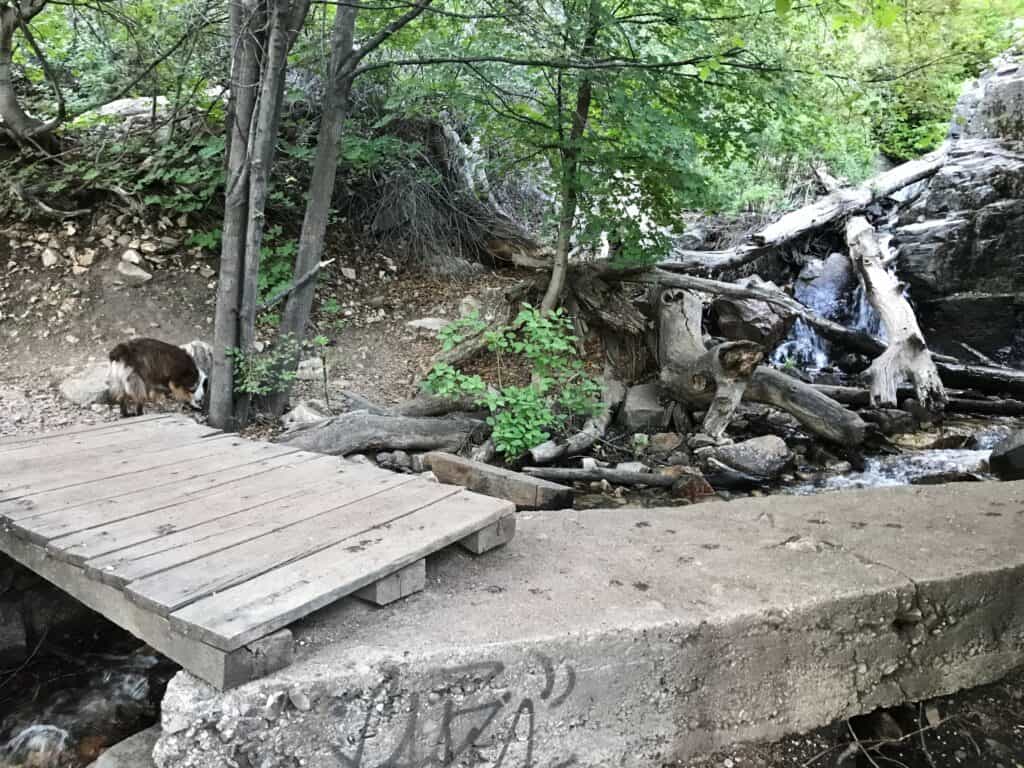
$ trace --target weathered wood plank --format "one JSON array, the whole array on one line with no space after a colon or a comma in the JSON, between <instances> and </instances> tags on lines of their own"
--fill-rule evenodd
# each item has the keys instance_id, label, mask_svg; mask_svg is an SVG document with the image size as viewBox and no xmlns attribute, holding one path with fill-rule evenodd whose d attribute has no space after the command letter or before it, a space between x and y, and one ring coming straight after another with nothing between
<instances>
[{"instance_id":1,"label":"weathered wood plank","mask_svg":"<svg viewBox=\"0 0 1024 768\"><path fill-rule=\"evenodd\" d=\"M134 417L130 420L122 420L97 424L80 425L38 434L24 434L9 436L0 439L0 452L6 452L10 450L19 450L23 447L33 445L38 442L88 433L98 433L113 429L119 429L130 423L136 424L155 420L172 418L172 414L152 414L139 417Z\"/></svg>"},{"instance_id":2,"label":"weathered wood plank","mask_svg":"<svg viewBox=\"0 0 1024 768\"><path fill-rule=\"evenodd\" d=\"M473 533L458 542L461 546L474 554L479 555L506 544L513 539L516 529L516 515L509 515L501 518L487 527Z\"/></svg>"},{"instance_id":3,"label":"weathered wood plank","mask_svg":"<svg viewBox=\"0 0 1024 768\"><path fill-rule=\"evenodd\" d=\"M141 483L145 474L164 467L179 465L216 453L222 445L238 442L238 437L227 435L213 435L181 446L174 444L167 446L176 450L158 450L143 452L119 458L103 466L102 472L94 465L79 467L56 467L37 473L0 478L0 502L95 481L98 476L108 479L129 475L136 475ZM242 443L238 443L239 450L245 450Z\"/></svg>"},{"instance_id":4,"label":"weathered wood plank","mask_svg":"<svg viewBox=\"0 0 1024 768\"><path fill-rule=\"evenodd\" d=\"M231 650L288 624L485 527L514 512L514 504L464 492L393 521L382 530L382 535L362 538L354 545L351 541L344 541L187 606L170 615L172 625L188 636L202 639L226 650Z\"/></svg>"},{"instance_id":5,"label":"weathered wood plank","mask_svg":"<svg viewBox=\"0 0 1024 768\"><path fill-rule=\"evenodd\" d=\"M79 470L91 469L99 471L118 459L157 451L220 434L219 430L189 421L173 420L158 420L130 429L107 432L100 435L74 438L72 442L47 442L37 446L37 452L19 453L3 463L3 477L15 477L18 481L28 484L41 477L45 478L62 471L69 466Z\"/></svg>"},{"instance_id":6,"label":"weathered wood plank","mask_svg":"<svg viewBox=\"0 0 1024 768\"><path fill-rule=\"evenodd\" d=\"M424 460L441 482L459 485L472 491L514 502L519 509L555 509L572 507L574 492L572 488L542 479L442 452L430 452Z\"/></svg>"},{"instance_id":7,"label":"weathered wood plank","mask_svg":"<svg viewBox=\"0 0 1024 768\"><path fill-rule=\"evenodd\" d=\"M183 565L133 582L125 588L128 598L151 610L166 615L213 593L222 591L293 561L340 543L346 543L349 549L358 549L365 542L381 535L378 527L431 505L458 492L459 488L420 481L395 488L383 494L347 506L198 559L192 559L188 547L181 548L180 557Z\"/></svg>"},{"instance_id":8,"label":"weathered wood plank","mask_svg":"<svg viewBox=\"0 0 1024 768\"><path fill-rule=\"evenodd\" d=\"M279 454L272 449L282 447L248 444L235 437L211 437L197 448L209 447L208 451L196 454L193 449L179 452L171 459L172 463L158 472L151 471L147 474L134 472L114 477L103 477L46 491L32 491L16 498L0 501L0 518L16 522L35 516L104 499L112 498L144 489L150 489L181 483L184 479L207 473L213 463L222 466L238 466L289 452L283 449Z\"/></svg>"},{"instance_id":9,"label":"weathered wood plank","mask_svg":"<svg viewBox=\"0 0 1024 768\"><path fill-rule=\"evenodd\" d=\"M274 501L261 503L195 526L157 537L152 537L138 545L112 550L85 563L86 574L113 585L120 586L247 542L351 503L374 497L382 492L411 481L409 476L382 474L379 478L360 478L358 484L343 487L335 480L326 480L305 491L292 494Z\"/></svg>"},{"instance_id":10,"label":"weathered wood plank","mask_svg":"<svg viewBox=\"0 0 1024 768\"><path fill-rule=\"evenodd\" d=\"M107 504L87 505L15 522L12 527L35 543L53 542L49 550L59 557L79 565L102 547L102 553L129 546L143 536L150 538L172 532L265 500L280 498L297 492L291 482L302 483L323 475L330 469L323 464L312 467L317 461L313 454L290 454L256 472L242 467L243 476L219 474L220 484L206 487L199 493L186 493L174 484L158 489L144 501L135 496L126 505L124 496ZM85 542L91 542L93 547L84 546Z\"/></svg>"},{"instance_id":11,"label":"weathered wood plank","mask_svg":"<svg viewBox=\"0 0 1024 768\"><path fill-rule=\"evenodd\" d=\"M353 593L358 598L379 606L387 605L424 589L426 582L425 558L421 558L413 563Z\"/></svg>"},{"instance_id":12,"label":"weathered wood plank","mask_svg":"<svg viewBox=\"0 0 1024 768\"><path fill-rule=\"evenodd\" d=\"M289 633L265 639L253 637L253 647L239 646L237 650L227 653L194 638L186 637L173 628L167 619L142 609L127 600L119 590L85 578L78 568L48 557L41 547L3 535L0 531L0 550L81 602L147 643L215 687L223 689L239 685L288 665L291 661Z\"/></svg>"}]
</instances>

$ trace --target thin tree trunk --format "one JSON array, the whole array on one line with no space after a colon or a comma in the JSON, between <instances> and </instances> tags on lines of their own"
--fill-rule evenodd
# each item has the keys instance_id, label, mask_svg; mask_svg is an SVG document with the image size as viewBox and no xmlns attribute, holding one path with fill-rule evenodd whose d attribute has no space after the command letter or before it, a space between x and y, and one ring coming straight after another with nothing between
<instances>
[{"instance_id":1,"label":"thin tree trunk","mask_svg":"<svg viewBox=\"0 0 1024 768\"><path fill-rule=\"evenodd\" d=\"M562 162L560 186L561 206L557 240L550 281L541 304L542 312L550 312L558 307L568 271L568 259L574 223L578 207L580 145L588 121L593 87L591 79L585 76L579 84L568 142L561 149ZM592 54L599 29L599 0L591 0L589 8L589 25L581 53L584 60Z\"/></svg>"},{"instance_id":2,"label":"thin tree trunk","mask_svg":"<svg viewBox=\"0 0 1024 768\"><path fill-rule=\"evenodd\" d=\"M303 274L319 263L323 253L325 237L335 181L341 129L348 112L351 78L343 70L350 59L353 49L354 29L358 8L351 6L342 6L337 9L332 35L332 53L328 83L319 132L313 173L310 182L306 208L295 265L294 274ZM304 339L315 293L316 281L312 280L291 293L286 304L280 328L281 338L290 338L299 343ZM268 408L274 416L280 416L288 403L289 389L271 395Z\"/></svg>"},{"instance_id":3,"label":"thin tree trunk","mask_svg":"<svg viewBox=\"0 0 1024 768\"><path fill-rule=\"evenodd\" d=\"M942 381L932 359L912 308L904 296L895 275L886 268L885 249L873 227L862 217L855 217L848 222L846 232L852 262L858 274L868 300L879 314L888 340L888 348L871 363L868 373L871 384L872 404L896 407L898 386L907 379L914 388L919 402L930 410L941 410L947 399Z\"/></svg>"},{"instance_id":4,"label":"thin tree trunk","mask_svg":"<svg viewBox=\"0 0 1024 768\"><path fill-rule=\"evenodd\" d=\"M248 218L246 227L238 325L238 347L245 354L251 353L255 339L255 324L261 249L265 223L265 211L270 172L273 164L279 118L281 113L284 81L289 43L287 26L289 15L288 0L276 0L273 4L262 70L253 131L249 143ZM244 393L236 398L234 418L240 428L248 423L251 395Z\"/></svg>"},{"instance_id":5,"label":"thin tree trunk","mask_svg":"<svg viewBox=\"0 0 1024 768\"><path fill-rule=\"evenodd\" d=\"M256 0L235 0L231 7L231 35L232 47L231 86L233 109L228 147L225 206L214 330L214 356L210 387L209 424L218 428L231 430L238 429L234 417L234 383L232 351L239 349L239 315L246 226L248 219L249 138L254 110L259 71L259 41L255 35L258 5Z\"/></svg>"}]
</instances>

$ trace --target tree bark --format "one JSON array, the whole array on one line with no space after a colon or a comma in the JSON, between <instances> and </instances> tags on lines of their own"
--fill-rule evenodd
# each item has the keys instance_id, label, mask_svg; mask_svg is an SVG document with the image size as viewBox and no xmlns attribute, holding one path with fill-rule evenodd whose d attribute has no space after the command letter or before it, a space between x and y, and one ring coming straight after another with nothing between
<instances>
[{"instance_id":1,"label":"tree bark","mask_svg":"<svg viewBox=\"0 0 1024 768\"><path fill-rule=\"evenodd\" d=\"M689 291L668 289L659 294L659 362L661 366L660 380L667 391L676 401L692 407L707 407L701 431L716 439L721 438L728 426L755 369L764 357L764 348L755 342L745 341L724 342L708 350L704 344L702 328L703 303L698 295Z\"/></svg>"},{"instance_id":2,"label":"tree bark","mask_svg":"<svg viewBox=\"0 0 1024 768\"><path fill-rule=\"evenodd\" d=\"M330 70L318 137L316 153L294 271L297 275L309 270L321 260L324 248L324 243L336 176L341 129L348 112L352 77L342 72L352 55L354 31L358 8L354 6L340 6L336 12L332 34L332 49ZM316 282L312 281L292 292L285 307L280 328L280 338L291 338L300 342L304 339L315 293ZM290 393L290 387L273 395L269 401L269 411L278 417L286 407Z\"/></svg>"},{"instance_id":3,"label":"tree bark","mask_svg":"<svg viewBox=\"0 0 1024 768\"><path fill-rule=\"evenodd\" d=\"M745 399L774 406L789 413L796 418L807 431L837 444L852 447L862 445L866 434L866 425L858 415L810 385L767 366L759 366L747 387Z\"/></svg>"},{"instance_id":4,"label":"tree bark","mask_svg":"<svg viewBox=\"0 0 1024 768\"><path fill-rule=\"evenodd\" d=\"M379 415L357 410L321 421L302 425L281 436L280 442L305 450L332 455L399 450L414 451L440 450L456 453L477 437L483 437L487 430L486 423L473 419L447 417L439 418L423 418Z\"/></svg>"},{"instance_id":5,"label":"tree bark","mask_svg":"<svg viewBox=\"0 0 1024 768\"><path fill-rule=\"evenodd\" d=\"M209 391L210 395L209 422L211 426L232 431L237 429L234 413L234 372L231 351L239 349L239 316L245 236L248 218L249 137L255 105L259 66L260 42L254 32L258 10L257 0L233 0L231 7L231 29L232 53L231 72L231 98L233 109L229 123L231 131L228 142L225 205L214 329L214 359Z\"/></svg>"},{"instance_id":6,"label":"tree bark","mask_svg":"<svg viewBox=\"0 0 1024 768\"><path fill-rule=\"evenodd\" d=\"M945 163L949 150L943 147L919 159L903 164L872 178L855 188L844 188L831 193L809 205L787 214L752 235L749 242L732 249L713 251L680 250L673 254L673 261L661 265L666 269L686 271L735 269L756 259L773 249L852 213L862 210L875 201L935 174Z\"/></svg>"},{"instance_id":7,"label":"tree bark","mask_svg":"<svg viewBox=\"0 0 1024 768\"><path fill-rule=\"evenodd\" d=\"M1024 416L1024 401L1007 398L988 398L982 399L958 396L956 391L947 390L948 398L946 408L946 412L969 414L1017 416ZM857 387L829 385L814 385L816 390L836 401L853 407L864 408L871 404L870 390ZM899 397L901 401L916 396L911 388L899 388Z\"/></svg>"},{"instance_id":8,"label":"tree bark","mask_svg":"<svg viewBox=\"0 0 1024 768\"><path fill-rule=\"evenodd\" d=\"M0 122L0 130L6 131L18 145L33 144L49 146L51 137L45 134L46 123L28 115L22 107L13 83L13 67L14 35L20 24L26 24L45 7L46 2L37 0L36 2L21 2L16 5L0 4Z\"/></svg>"},{"instance_id":9,"label":"tree bark","mask_svg":"<svg viewBox=\"0 0 1024 768\"><path fill-rule=\"evenodd\" d=\"M855 217L847 223L846 234L850 256L869 302L879 314L888 340L888 348L871 363L868 373L871 385L872 403L877 406L897 406L897 387L906 379L914 388L919 402L929 410L941 410L947 399L942 381L932 359L912 308L902 292L895 275L887 270L885 249L873 227L862 217Z\"/></svg>"}]
</instances>

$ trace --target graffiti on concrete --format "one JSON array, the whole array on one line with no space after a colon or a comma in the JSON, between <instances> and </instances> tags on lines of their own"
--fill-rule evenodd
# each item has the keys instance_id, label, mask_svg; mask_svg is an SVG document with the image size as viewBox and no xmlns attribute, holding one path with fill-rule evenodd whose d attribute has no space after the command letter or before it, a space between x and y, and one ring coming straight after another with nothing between
<instances>
[{"instance_id":1,"label":"graffiti on concrete","mask_svg":"<svg viewBox=\"0 0 1024 768\"><path fill-rule=\"evenodd\" d=\"M473 755L471 764L499 768L568 768L578 765L575 755L539 758L535 739L538 720L555 712L569 699L576 687L576 671L570 664L556 665L550 657L534 653L544 675L541 690L518 691L501 683L507 667L498 660L444 669L437 677L445 683L428 692L416 691L407 693L398 717L389 717L389 706L394 707L397 684L395 680L383 682L364 703L363 724L349 749L335 748L339 768L442 768L455 765L459 758L475 750L486 750L489 756ZM371 755L371 742L385 724L388 730L396 729L402 735L386 755Z\"/></svg>"}]
</instances>

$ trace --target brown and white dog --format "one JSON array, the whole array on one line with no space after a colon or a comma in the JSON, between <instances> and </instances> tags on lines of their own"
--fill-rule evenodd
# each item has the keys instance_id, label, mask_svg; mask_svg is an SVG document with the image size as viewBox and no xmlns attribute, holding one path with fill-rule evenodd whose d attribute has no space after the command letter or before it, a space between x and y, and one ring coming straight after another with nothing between
<instances>
[{"instance_id":1,"label":"brown and white dog","mask_svg":"<svg viewBox=\"0 0 1024 768\"><path fill-rule=\"evenodd\" d=\"M175 400L189 404L194 408L200 408L205 394L206 374L198 368L194 360L184 349L165 342L149 338L137 338L117 345L109 353L110 363L107 382L111 402L119 403L122 416L142 415L144 404L154 400L160 395L170 396ZM129 405L133 406L135 413L129 414Z\"/></svg>"}]
</instances>

